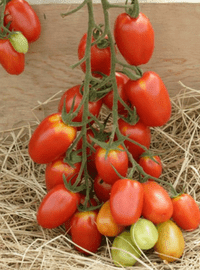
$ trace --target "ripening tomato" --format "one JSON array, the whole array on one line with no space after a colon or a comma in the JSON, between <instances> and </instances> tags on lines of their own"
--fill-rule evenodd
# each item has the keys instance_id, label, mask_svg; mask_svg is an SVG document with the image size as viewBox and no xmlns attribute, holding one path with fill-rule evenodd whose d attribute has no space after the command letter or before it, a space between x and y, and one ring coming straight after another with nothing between
<instances>
[{"instance_id":1,"label":"ripening tomato","mask_svg":"<svg viewBox=\"0 0 200 270\"><path fill-rule=\"evenodd\" d=\"M143 168L144 172L145 172L150 175L156 178L159 178L162 173L162 165L161 160L159 156L155 155L154 157L153 155L153 159L154 159L159 163L157 163L153 160L148 156L144 156L140 157L138 164ZM152 179L147 179L150 180Z\"/></svg>"},{"instance_id":2,"label":"ripening tomato","mask_svg":"<svg viewBox=\"0 0 200 270\"><path fill-rule=\"evenodd\" d=\"M16 51L15 50L8 39L0 39L0 63L3 67L8 73L13 75L17 75L21 74L24 70L25 64L25 57L23 53L20 53Z\"/></svg>"},{"instance_id":3,"label":"ripening tomato","mask_svg":"<svg viewBox=\"0 0 200 270\"><path fill-rule=\"evenodd\" d=\"M167 192L164 188L154 181L148 181L144 183L142 183L142 184L144 192L144 200L143 204L142 213L143 217L151 221L156 224L167 221L168 220L172 217L173 211L173 205L170 197Z\"/></svg>"},{"instance_id":4,"label":"ripening tomato","mask_svg":"<svg viewBox=\"0 0 200 270\"><path fill-rule=\"evenodd\" d=\"M139 15L136 19L132 17L126 13L121 13L117 18L115 22L114 29L114 35L117 46L120 52L125 59L129 64L137 66L142 64L146 64L150 59L153 53L154 49L154 31L152 26L148 18L143 13L139 13Z\"/></svg>"},{"instance_id":5,"label":"ripening tomato","mask_svg":"<svg viewBox=\"0 0 200 270\"><path fill-rule=\"evenodd\" d=\"M111 249L111 251L112 259L115 265L119 267L133 266L137 261L137 258L139 258L141 254L140 250L135 246L131 240L130 232L126 231L124 231L114 239Z\"/></svg>"},{"instance_id":6,"label":"ripening tomato","mask_svg":"<svg viewBox=\"0 0 200 270\"><path fill-rule=\"evenodd\" d=\"M67 190L63 183L59 185L57 185L48 192L43 199L39 207L37 214L37 220L39 225L45 228L46 228L50 229L55 228L61 225L69 219L75 212L80 201L80 195L77 193L72 193L71 191Z\"/></svg>"},{"instance_id":7,"label":"ripening tomato","mask_svg":"<svg viewBox=\"0 0 200 270\"><path fill-rule=\"evenodd\" d=\"M89 211L81 212L77 211L73 216L71 220L71 233L72 241L76 244L80 246L81 247L79 247L75 245L75 248L80 252L86 254L91 254L88 252L93 252L93 253L97 252L97 251L100 246L102 238L102 236L98 230L96 224L97 212L95 211Z\"/></svg>"},{"instance_id":8,"label":"ripening tomato","mask_svg":"<svg viewBox=\"0 0 200 270\"><path fill-rule=\"evenodd\" d=\"M113 237L117 235L122 232L125 228L126 227L117 224L114 219L111 213L110 206L110 202L109 200L103 204L98 213L96 222L97 226L97 228L102 235L110 237Z\"/></svg>"},{"instance_id":9,"label":"ripening tomato","mask_svg":"<svg viewBox=\"0 0 200 270\"><path fill-rule=\"evenodd\" d=\"M111 189L110 200L110 206L112 215L116 223L122 225L127 226L132 224L136 222L140 217L142 212L143 204L143 193L144 193L142 184L139 182L135 180L129 179L118 179L113 185Z\"/></svg>"},{"instance_id":10,"label":"ripening tomato","mask_svg":"<svg viewBox=\"0 0 200 270\"><path fill-rule=\"evenodd\" d=\"M66 104L66 111L69 112L72 106L73 100L75 98L74 108L73 112L77 109L83 97L80 92L80 85L77 85L69 89L63 94L59 103L58 110L58 112L62 112L62 111L64 100L66 101L65 106ZM89 112L95 116L97 117L99 114L102 105L102 101L100 98L100 100L92 102L89 102L88 107L89 105ZM80 122L82 121L83 111L84 107L82 106L78 113L78 115L73 119L71 119L75 122Z\"/></svg>"},{"instance_id":11,"label":"ripening tomato","mask_svg":"<svg viewBox=\"0 0 200 270\"><path fill-rule=\"evenodd\" d=\"M151 141L151 133L150 128L143 124L141 120L140 120L134 125L132 125L121 119L118 120L119 129L122 135L127 136L128 136L128 138L133 140L149 149ZM125 140L124 143L128 150L136 161L140 158L139 157L145 150L143 149L139 146L127 140Z\"/></svg>"},{"instance_id":12,"label":"ripening tomato","mask_svg":"<svg viewBox=\"0 0 200 270\"><path fill-rule=\"evenodd\" d=\"M94 72L100 72L106 75L108 75L110 74L111 64L111 53L110 48L109 46L105 48L99 48L97 44L96 44L91 47L91 71L94 77L95 76L99 76ZM84 56L85 54L87 37L87 33L85 33L81 39L79 44L78 47L78 57L80 61ZM84 73L86 72L86 64L84 61L80 66ZM95 40L93 36L91 42L94 42Z\"/></svg>"},{"instance_id":13,"label":"ripening tomato","mask_svg":"<svg viewBox=\"0 0 200 270\"><path fill-rule=\"evenodd\" d=\"M165 86L159 75L151 71L146 71L140 79L136 80L129 80L125 86L125 90L129 100L133 107L135 106L140 119L144 124L151 127L164 125L170 118L171 114L171 104L167 88Z\"/></svg>"},{"instance_id":14,"label":"ripening tomato","mask_svg":"<svg viewBox=\"0 0 200 270\"><path fill-rule=\"evenodd\" d=\"M15 50L16 51L20 53L25 53L23 54L27 53L29 45L28 46L28 41L25 37L21 32L16 32L12 33L9 37L9 39L12 45Z\"/></svg>"},{"instance_id":15,"label":"ripening tomato","mask_svg":"<svg viewBox=\"0 0 200 270\"><path fill-rule=\"evenodd\" d=\"M67 182L71 181L71 184L74 184L78 175L81 165L81 163L79 162L74 164L73 167L68 164L69 163L64 162L64 156L63 156L51 162L46 165L45 174L45 179L46 187L48 191L58 184L63 184L63 174L65 175Z\"/></svg>"},{"instance_id":16,"label":"ripening tomato","mask_svg":"<svg viewBox=\"0 0 200 270\"><path fill-rule=\"evenodd\" d=\"M25 36L28 41L28 42L32 42L36 41L39 37L41 32L41 26L40 21L36 13L32 7L31 7L27 1L23 0L10 0L6 5L4 15L4 24L6 25L9 23L11 23L9 28L10 30L19 31Z\"/></svg>"},{"instance_id":17,"label":"ripening tomato","mask_svg":"<svg viewBox=\"0 0 200 270\"><path fill-rule=\"evenodd\" d=\"M183 253L185 245L184 237L183 236L182 232L178 226L173 222L173 221L169 220L165 222L157 225L157 226L159 237L158 235L158 240L154 247L155 251L157 251L159 256L162 260L166 260L168 262L172 262L181 257Z\"/></svg>"},{"instance_id":18,"label":"ripening tomato","mask_svg":"<svg viewBox=\"0 0 200 270\"><path fill-rule=\"evenodd\" d=\"M120 144L119 147L118 145L119 150L109 150L106 158L106 152L107 150L101 147L98 147L95 154L95 163L97 171L99 175L104 181L105 182L112 185L115 182L119 179L119 177L113 168L114 166L118 173L124 177L126 176L128 169L128 156L124 149Z\"/></svg>"},{"instance_id":19,"label":"ripening tomato","mask_svg":"<svg viewBox=\"0 0 200 270\"><path fill-rule=\"evenodd\" d=\"M199 208L193 197L191 195L187 194L184 193L172 199L173 207L173 213L172 217L173 219L179 227L183 229L188 231L197 229L200 224L200 213Z\"/></svg>"},{"instance_id":20,"label":"ripening tomato","mask_svg":"<svg viewBox=\"0 0 200 270\"><path fill-rule=\"evenodd\" d=\"M28 148L29 154L33 161L40 164L46 164L51 162L66 152L68 148L74 140L76 136L77 132L76 128L65 124L62 120L61 113L56 113L46 117L39 125L34 132L31 137Z\"/></svg>"},{"instance_id":21,"label":"ripening tomato","mask_svg":"<svg viewBox=\"0 0 200 270\"><path fill-rule=\"evenodd\" d=\"M126 94L124 90L124 87L125 83L130 79L125 74L118 72L115 73L116 78L118 93L121 98L124 102L128 104L128 99ZM112 89L107 95L103 97L103 103L112 111L113 103L114 94ZM118 113L121 114L125 114L127 111L122 104L118 100Z\"/></svg>"},{"instance_id":22,"label":"ripening tomato","mask_svg":"<svg viewBox=\"0 0 200 270\"><path fill-rule=\"evenodd\" d=\"M112 186L112 185L109 184L103 181L103 179L98 175L97 175L94 180L94 188L95 194L99 200L105 202L109 200L110 198L110 194Z\"/></svg>"}]
</instances>

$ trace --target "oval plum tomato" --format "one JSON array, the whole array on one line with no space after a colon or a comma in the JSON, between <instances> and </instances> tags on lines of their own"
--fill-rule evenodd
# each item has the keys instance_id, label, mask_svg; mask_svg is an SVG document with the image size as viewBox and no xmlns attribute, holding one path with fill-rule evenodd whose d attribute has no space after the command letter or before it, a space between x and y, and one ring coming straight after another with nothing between
<instances>
[{"instance_id":1,"label":"oval plum tomato","mask_svg":"<svg viewBox=\"0 0 200 270\"><path fill-rule=\"evenodd\" d=\"M109 184L103 181L103 179L98 175L97 175L94 180L94 190L96 195L99 200L105 202L110 199L110 194L112 186L112 185Z\"/></svg>"},{"instance_id":2,"label":"oval plum tomato","mask_svg":"<svg viewBox=\"0 0 200 270\"><path fill-rule=\"evenodd\" d=\"M135 180L129 179L120 179L114 183L111 189L110 200L110 206L112 215L117 224L123 225L126 226L130 225L136 222L140 217L142 212L143 204L143 188L141 183Z\"/></svg>"},{"instance_id":3,"label":"oval plum tomato","mask_svg":"<svg viewBox=\"0 0 200 270\"><path fill-rule=\"evenodd\" d=\"M69 219L75 212L80 201L80 195L77 193L73 193L66 189L66 187L62 184L56 186L49 191L45 196L42 201L39 207L37 214L37 220L40 226L50 229L55 228L61 225Z\"/></svg>"},{"instance_id":4,"label":"oval plum tomato","mask_svg":"<svg viewBox=\"0 0 200 270\"><path fill-rule=\"evenodd\" d=\"M128 138L133 140L149 149L151 141L151 133L150 128L143 124L141 120L140 120L134 125L132 125L126 122L122 119L119 119L118 121L119 129L122 135L127 136L128 136ZM145 150L143 149L139 146L127 140L125 140L124 143L128 150L136 161L140 158L139 157Z\"/></svg>"},{"instance_id":5,"label":"oval plum tomato","mask_svg":"<svg viewBox=\"0 0 200 270\"><path fill-rule=\"evenodd\" d=\"M143 13L139 13L139 15L136 19L132 17L126 13L121 13L117 18L115 22L114 29L114 35L117 46L120 52L125 59L129 64L137 66L142 64L146 64L150 59L153 53L154 49L154 31L152 26L148 18Z\"/></svg>"},{"instance_id":6,"label":"oval plum tomato","mask_svg":"<svg viewBox=\"0 0 200 270\"><path fill-rule=\"evenodd\" d=\"M104 49L98 48L98 44L94 44L91 48L91 71L94 77L95 76L99 76L94 72L100 72L106 75L108 75L110 74L111 64L111 54L110 47L102 48ZM81 39L79 44L78 47L78 57L80 61L83 57L84 57L86 48L87 34L86 32ZM80 66L84 73L86 72L86 64L84 61ZM94 37L93 36L91 42L93 42L95 41Z\"/></svg>"},{"instance_id":7,"label":"oval plum tomato","mask_svg":"<svg viewBox=\"0 0 200 270\"><path fill-rule=\"evenodd\" d=\"M60 113L56 113L46 117L39 125L34 132L31 137L28 148L29 154L33 161L40 164L46 164L51 162L66 152L68 148L74 140L76 136L77 132L76 128L68 125L63 122L62 118Z\"/></svg>"},{"instance_id":8,"label":"oval plum tomato","mask_svg":"<svg viewBox=\"0 0 200 270\"><path fill-rule=\"evenodd\" d=\"M93 252L93 253L97 252L97 251L100 246L102 238L102 236L98 230L96 224L97 212L93 211L86 211L84 212L76 212L73 216L71 220L71 233L72 241L76 244L80 246L81 247L79 247L75 245L75 248L80 252L89 255L90 253L88 252Z\"/></svg>"},{"instance_id":9,"label":"oval plum tomato","mask_svg":"<svg viewBox=\"0 0 200 270\"><path fill-rule=\"evenodd\" d=\"M16 51L20 53L25 53L23 54L27 53L29 45L28 46L28 42L24 35L20 32L15 32L9 36L9 39L12 45L15 50Z\"/></svg>"},{"instance_id":10,"label":"oval plum tomato","mask_svg":"<svg viewBox=\"0 0 200 270\"><path fill-rule=\"evenodd\" d=\"M120 144L119 147L118 145L119 150L109 150L106 158L106 152L107 150L101 147L98 147L95 154L95 163L97 171L99 175L104 181L105 182L111 185L115 183L114 182L118 180L119 178L118 174L116 173L112 166L114 166L117 171L120 175L125 177L127 173L128 169L128 156L124 149Z\"/></svg>"},{"instance_id":11,"label":"oval plum tomato","mask_svg":"<svg viewBox=\"0 0 200 270\"><path fill-rule=\"evenodd\" d=\"M98 230L102 235L110 237L113 237L117 235L122 232L125 228L126 227L117 224L114 219L111 213L110 206L110 202L109 200L103 204L98 213L96 222Z\"/></svg>"},{"instance_id":12,"label":"oval plum tomato","mask_svg":"<svg viewBox=\"0 0 200 270\"><path fill-rule=\"evenodd\" d=\"M25 64L25 57L23 53L19 53L16 51L15 50L8 39L0 39L0 63L3 67L8 73L13 75L17 75L21 74L24 70Z\"/></svg>"},{"instance_id":13,"label":"oval plum tomato","mask_svg":"<svg viewBox=\"0 0 200 270\"><path fill-rule=\"evenodd\" d=\"M140 218L134 225L133 223L130 229L130 233L131 239L140 249L145 250L151 249L156 243L158 239L158 232L156 226L150 221L146 219Z\"/></svg>"},{"instance_id":14,"label":"oval plum tomato","mask_svg":"<svg viewBox=\"0 0 200 270\"><path fill-rule=\"evenodd\" d=\"M74 184L78 175L81 165L81 163L76 163L75 162L74 167L70 166L68 163L64 162L64 156L63 156L51 162L46 165L45 174L45 179L46 187L48 191L58 184L63 184L63 174L65 175L67 182L71 181L71 184Z\"/></svg>"},{"instance_id":15,"label":"oval plum tomato","mask_svg":"<svg viewBox=\"0 0 200 270\"><path fill-rule=\"evenodd\" d=\"M159 163L157 163L153 160L148 156L144 156L140 157L138 164L143 168L144 172L145 172L150 175L156 178L159 178L162 173L162 165L161 160L159 156L153 156L153 159L154 159ZM150 180L152 179L147 179Z\"/></svg>"},{"instance_id":16,"label":"oval plum tomato","mask_svg":"<svg viewBox=\"0 0 200 270\"><path fill-rule=\"evenodd\" d=\"M39 37L41 32L41 26L40 21L36 13L32 7L31 7L27 1L23 0L12 0L6 4L4 15L4 22L6 26L9 23L11 23L9 28L10 30L19 31L25 36L28 41L28 42L32 42L36 41Z\"/></svg>"},{"instance_id":17,"label":"oval plum tomato","mask_svg":"<svg viewBox=\"0 0 200 270\"><path fill-rule=\"evenodd\" d=\"M128 104L128 99L126 94L124 90L124 86L125 84L129 79L126 75L122 73L116 72L115 75L116 77L117 87L119 95L124 102ZM113 100L114 96L113 91L112 89L107 95L103 97L103 103L111 110L112 110L113 104ZM118 113L121 114L125 114L127 112L122 104L118 101Z\"/></svg>"},{"instance_id":18,"label":"oval plum tomato","mask_svg":"<svg viewBox=\"0 0 200 270\"><path fill-rule=\"evenodd\" d=\"M111 251L112 259L115 265L119 267L133 266L137 261L137 258L139 258L141 254L140 250L135 246L131 240L130 232L126 231L124 231L114 239L111 249Z\"/></svg>"},{"instance_id":19,"label":"oval plum tomato","mask_svg":"<svg viewBox=\"0 0 200 270\"><path fill-rule=\"evenodd\" d=\"M173 213L172 217L173 219L179 227L183 229L188 231L190 230L194 230L199 227L200 221L200 213L199 208L197 204L191 195L187 194L184 193L172 199L173 207Z\"/></svg>"},{"instance_id":20,"label":"oval plum tomato","mask_svg":"<svg viewBox=\"0 0 200 270\"><path fill-rule=\"evenodd\" d=\"M129 80L125 86L125 90L129 100L133 107L135 106L137 113L144 124L151 127L164 125L170 118L171 114L171 104L169 96L167 89L164 84L159 75L151 71L146 71L140 79L136 80Z\"/></svg>"},{"instance_id":21,"label":"oval plum tomato","mask_svg":"<svg viewBox=\"0 0 200 270\"><path fill-rule=\"evenodd\" d=\"M168 220L172 217L173 211L173 205L171 199L168 194L166 190L164 188L154 181L148 181L144 183L142 183L142 184L144 191L144 200L143 204L142 213L143 217L151 221L156 224L167 221Z\"/></svg>"},{"instance_id":22,"label":"oval plum tomato","mask_svg":"<svg viewBox=\"0 0 200 270\"><path fill-rule=\"evenodd\" d=\"M172 262L181 257L183 253L185 245L184 237L183 236L182 232L178 226L173 222L173 221L169 220L167 222L161 223L157 225L158 233L159 235L158 240L154 247L155 251L157 251L159 256L162 260L166 260L168 262Z\"/></svg>"},{"instance_id":23,"label":"oval plum tomato","mask_svg":"<svg viewBox=\"0 0 200 270\"><path fill-rule=\"evenodd\" d=\"M65 102L66 107L66 111L69 112L71 108L73 103L73 99L75 98L74 108L73 112L77 109L83 97L80 92L80 85L77 85L69 89L63 94L59 103L58 110L58 112L62 112L63 104L64 104L64 100L66 100L66 104ZM102 104L102 100L97 100L99 101L89 102L88 107L89 105L89 112L95 116L97 117L99 114ZM72 120L75 122L80 122L82 121L83 109L83 105L78 113L78 115Z\"/></svg>"}]
</instances>

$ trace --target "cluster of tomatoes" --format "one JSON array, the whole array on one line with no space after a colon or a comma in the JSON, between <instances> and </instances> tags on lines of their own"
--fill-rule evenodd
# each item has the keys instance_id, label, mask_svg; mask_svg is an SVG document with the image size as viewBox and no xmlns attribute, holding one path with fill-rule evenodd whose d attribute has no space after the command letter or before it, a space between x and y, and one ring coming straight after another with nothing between
<instances>
[{"instance_id":1,"label":"cluster of tomatoes","mask_svg":"<svg viewBox=\"0 0 200 270\"><path fill-rule=\"evenodd\" d=\"M2 25L0 25L0 63L5 70L10 74L15 75L19 75L24 71L25 65L25 54L28 50L29 43L35 42L39 38L41 31L41 25L38 16L28 2L24 0L12 0L7 3L6 4L6 0L4 0L1 2L4 7L4 18L1 19Z\"/></svg>"},{"instance_id":2,"label":"cluster of tomatoes","mask_svg":"<svg viewBox=\"0 0 200 270\"><path fill-rule=\"evenodd\" d=\"M168 192L159 184L155 180L159 178L162 172L162 164L159 156L152 155L147 151L150 147L151 137L150 127L160 126L165 124L169 119L171 114L171 105L167 89L158 74L149 71L142 74L135 81L122 72L115 72L115 76L119 98L118 105L118 117L117 127L118 131L110 144L111 133L105 131L105 124L97 128L94 122L98 117L103 103L112 111L114 100L114 94L112 84L107 86L111 89L100 98L89 100L88 106L90 123L87 127L87 132L83 135L81 125L83 120L84 108L82 102L84 90L82 85L77 85L67 90L63 95L59 103L57 112L48 116L41 122L32 135L29 144L29 154L33 161L40 164L46 164L45 177L47 192L40 205L37 214L37 221L42 227L51 229L64 224L66 230L71 236L77 250L85 254L97 251L102 241L102 236L114 237L111 253L115 265L132 266L140 256L142 250L153 248L160 253L160 257L168 261L172 261L181 256L184 248L184 240L180 228L187 230L195 230L200 224L200 211L194 199L188 194L177 194L174 198L170 198ZM154 31L148 18L141 12L135 19L126 13L121 13L115 21L114 36L117 47L124 58L132 67L147 63L150 59L154 48ZM109 46L98 47L93 36L91 50L91 73L95 76L98 71L103 77L96 76L101 83L104 78L109 78L111 70L111 50ZM84 34L79 44L78 55L80 60L84 57L86 49L87 34ZM139 170L140 176L137 180L132 178L130 173L134 167ZM81 157L84 150L88 156L85 165ZM130 117L131 111L135 113L134 107L139 117ZM82 70L86 73L86 64L82 61L81 66ZM104 41L109 41L106 35ZM98 202L103 203L99 207ZM87 143L83 142L85 137ZM76 111L76 115L72 114Z\"/></svg>"}]
</instances>

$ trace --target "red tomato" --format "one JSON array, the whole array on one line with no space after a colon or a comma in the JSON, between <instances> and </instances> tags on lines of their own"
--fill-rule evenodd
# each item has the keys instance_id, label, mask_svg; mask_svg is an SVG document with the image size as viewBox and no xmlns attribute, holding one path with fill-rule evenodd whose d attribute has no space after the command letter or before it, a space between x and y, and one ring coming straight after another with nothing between
<instances>
[{"instance_id":1,"label":"red tomato","mask_svg":"<svg viewBox=\"0 0 200 270\"><path fill-rule=\"evenodd\" d=\"M142 184L144 191L144 200L143 204L142 215L147 219L151 221L156 224L167 221L168 220L172 217L173 211L173 205L171 200L167 192L164 188L154 181L148 181L144 183L142 183Z\"/></svg>"},{"instance_id":2,"label":"red tomato","mask_svg":"<svg viewBox=\"0 0 200 270\"><path fill-rule=\"evenodd\" d=\"M170 118L171 114L171 104L169 96L167 89L164 84L159 75L151 71L146 71L140 79L136 80L129 80L125 86L125 90L129 100L134 108L135 105L137 113L144 124L151 127L164 125Z\"/></svg>"},{"instance_id":3,"label":"red tomato","mask_svg":"<svg viewBox=\"0 0 200 270\"><path fill-rule=\"evenodd\" d=\"M161 160L159 156L153 156L153 158L159 163L157 163L154 161L148 156L144 156L140 157L138 164L143 168L144 172L145 172L150 175L156 178L159 178L162 173L162 165ZM152 180L150 179L149 179L147 180Z\"/></svg>"},{"instance_id":4,"label":"red tomato","mask_svg":"<svg viewBox=\"0 0 200 270\"><path fill-rule=\"evenodd\" d=\"M75 96L74 110L72 111L75 111L79 105L82 99L82 96L79 90L80 90L80 85L77 85L67 90L63 95L59 103L58 110L59 112L63 112L62 111L64 100L66 100L66 111L69 112L71 108L73 101L73 100ZM96 116L96 118L99 114L102 104L102 100L97 100L99 101L89 102L89 105L88 103L90 113ZM83 111L84 107L82 106L78 114L73 120L75 122L81 122L82 120Z\"/></svg>"},{"instance_id":5,"label":"red tomato","mask_svg":"<svg viewBox=\"0 0 200 270\"><path fill-rule=\"evenodd\" d=\"M64 185L62 184L56 186L49 191L43 199L39 207L37 214L37 220L40 226L50 229L55 228L61 225L69 219L75 212L80 201L80 195L77 193L73 193L66 189Z\"/></svg>"},{"instance_id":6,"label":"red tomato","mask_svg":"<svg viewBox=\"0 0 200 270\"><path fill-rule=\"evenodd\" d=\"M130 225L136 222L140 217L142 212L143 204L143 192L144 194L143 188L141 183L135 180L129 179L120 179L114 183L111 190L110 199L110 206L112 215L117 224L123 225L126 226Z\"/></svg>"},{"instance_id":7,"label":"red tomato","mask_svg":"<svg viewBox=\"0 0 200 270\"><path fill-rule=\"evenodd\" d=\"M5 25L6 25L11 22L9 29L11 30L23 32L21 33L27 38L28 42L32 42L36 41L39 37L41 32L41 25L38 17L36 13L32 7L31 7L27 1L23 0L12 0L6 4L4 15L5 13L4 21Z\"/></svg>"},{"instance_id":8,"label":"red tomato","mask_svg":"<svg viewBox=\"0 0 200 270\"><path fill-rule=\"evenodd\" d=\"M68 183L71 178L71 183L74 184L78 175L81 165L81 163L76 163L75 162L74 167L70 166L68 163L64 162L64 156L63 156L51 162L46 165L45 174L45 179L46 187L48 191L58 184L63 184L63 173L65 176Z\"/></svg>"},{"instance_id":9,"label":"red tomato","mask_svg":"<svg viewBox=\"0 0 200 270\"><path fill-rule=\"evenodd\" d=\"M8 73L13 75L17 75L21 74L24 70L25 62L25 57L23 53L18 53L17 50L16 52L8 39L0 39L0 63L3 67Z\"/></svg>"},{"instance_id":10,"label":"red tomato","mask_svg":"<svg viewBox=\"0 0 200 270\"><path fill-rule=\"evenodd\" d=\"M109 150L108 154L106 159L106 149L99 147L97 149L95 155L95 163L97 171L99 175L104 181L105 182L112 185L116 181L120 178L119 177L115 171L112 166L113 165L120 175L121 175L125 177L127 173L128 169L128 156L124 149L120 144L118 148L122 150Z\"/></svg>"},{"instance_id":11,"label":"red tomato","mask_svg":"<svg viewBox=\"0 0 200 270\"><path fill-rule=\"evenodd\" d=\"M104 48L102 49L98 48L97 44L96 44L91 47L91 71L95 77L96 76L98 75L94 73L96 72L100 72L106 75L108 75L110 74L111 64L111 54L110 47ZM78 57L80 61L84 56L85 54L86 46L87 34L85 33L81 39L78 48ZM86 72L86 64L84 61L80 66L84 73ZM91 42L93 42L95 41L94 37L93 36Z\"/></svg>"},{"instance_id":12,"label":"red tomato","mask_svg":"<svg viewBox=\"0 0 200 270\"><path fill-rule=\"evenodd\" d=\"M98 174L94 180L94 190L97 197L100 201L107 202L105 201L109 200L110 196L110 192L111 192L112 185L109 184L103 181L103 180Z\"/></svg>"},{"instance_id":13,"label":"red tomato","mask_svg":"<svg viewBox=\"0 0 200 270\"><path fill-rule=\"evenodd\" d=\"M62 118L60 113L56 113L46 117L39 125L34 132L29 142L29 149L28 147L29 154L33 161L40 164L46 164L51 162L66 152L68 148L71 144L75 138L77 133L76 128L68 125L63 122Z\"/></svg>"},{"instance_id":14,"label":"red tomato","mask_svg":"<svg viewBox=\"0 0 200 270\"><path fill-rule=\"evenodd\" d=\"M193 197L188 194L182 194L172 199L173 207L173 213L172 217L173 219L179 227L185 230L194 230L199 227L200 221L200 213L199 208Z\"/></svg>"},{"instance_id":15,"label":"red tomato","mask_svg":"<svg viewBox=\"0 0 200 270\"><path fill-rule=\"evenodd\" d=\"M148 149L149 149L151 141L151 133L150 128L143 124L141 120L140 120L134 125L132 125L128 123L121 119L118 120L119 129L122 135L127 136L131 139L144 146ZM140 155L145 151L145 150L133 143L127 140L125 140L124 143L128 150L132 155L135 160L138 160Z\"/></svg>"},{"instance_id":16,"label":"red tomato","mask_svg":"<svg viewBox=\"0 0 200 270\"><path fill-rule=\"evenodd\" d=\"M82 253L86 254L90 254L88 252L82 249L83 248L91 252L95 253L98 249L100 246L102 238L102 236L98 230L96 224L97 213L94 211L88 211L84 212L76 212L73 216L71 220L71 231L72 241L76 244L80 246L81 247L79 247L75 245L75 248Z\"/></svg>"},{"instance_id":17,"label":"red tomato","mask_svg":"<svg viewBox=\"0 0 200 270\"><path fill-rule=\"evenodd\" d=\"M133 18L126 13L121 13L117 18L115 22L114 31L114 35L117 46L120 52L125 59L129 64L137 66L142 64L146 64L150 59L153 53L154 49L154 31L152 26L149 20L143 13L139 13L139 15L137 18Z\"/></svg>"},{"instance_id":18,"label":"red tomato","mask_svg":"<svg viewBox=\"0 0 200 270\"><path fill-rule=\"evenodd\" d=\"M128 99L126 94L124 90L124 86L125 84L129 79L126 75L122 73L116 72L116 77L117 87L119 95L122 99L124 102L128 104ZM103 103L112 111L113 103L114 94L112 89L103 99ZM119 114L123 114L127 112L122 104L118 101L118 112Z\"/></svg>"}]
</instances>

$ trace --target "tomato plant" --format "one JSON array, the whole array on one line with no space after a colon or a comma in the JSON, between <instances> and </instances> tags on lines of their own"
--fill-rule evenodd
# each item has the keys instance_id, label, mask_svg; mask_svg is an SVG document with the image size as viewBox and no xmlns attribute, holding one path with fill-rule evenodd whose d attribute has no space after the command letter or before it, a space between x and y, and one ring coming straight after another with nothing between
<instances>
[{"instance_id":1,"label":"tomato plant","mask_svg":"<svg viewBox=\"0 0 200 270\"><path fill-rule=\"evenodd\" d=\"M74 193L68 190L64 185L65 184L59 184L61 185L57 185L48 192L43 199L39 207L37 214L37 220L39 225L45 228L46 228L50 229L55 228L61 225L69 219L75 212L80 201L80 197L79 193Z\"/></svg>"},{"instance_id":2,"label":"tomato plant","mask_svg":"<svg viewBox=\"0 0 200 270\"><path fill-rule=\"evenodd\" d=\"M173 205L171 199L168 194L166 190L164 188L154 181L148 181L144 183L142 183L142 184L144 192L144 200L143 204L142 213L143 217L151 221L156 224L167 221L168 220L172 217L173 211Z\"/></svg>"},{"instance_id":3,"label":"tomato plant","mask_svg":"<svg viewBox=\"0 0 200 270\"><path fill-rule=\"evenodd\" d=\"M154 247L155 251L157 251L160 258L167 261L168 262L172 262L181 257L183 253L185 245L185 243L183 235L180 229L173 221L169 220L165 222L157 225L157 226L159 237L158 235L158 240Z\"/></svg>"},{"instance_id":4,"label":"tomato plant","mask_svg":"<svg viewBox=\"0 0 200 270\"><path fill-rule=\"evenodd\" d=\"M110 198L110 194L112 186L112 185L109 184L103 181L103 179L98 175L97 175L94 180L94 190L96 195L99 200L105 202L109 200Z\"/></svg>"},{"instance_id":5,"label":"tomato plant","mask_svg":"<svg viewBox=\"0 0 200 270\"><path fill-rule=\"evenodd\" d=\"M150 71L146 71L140 79L136 80L129 80L125 86L125 90L129 100L134 108L135 107L140 119L144 124L151 127L164 125L170 118L171 114L171 104L168 92L162 80L157 73Z\"/></svg>"},{"instance_id":6,"label":"tomato plant","mask_svg":"<svg viewBox=\"0 0 200 270\"><path fill-rule=\"evenodd\" d=\"M9 22L10 24L9 30L19 31L25 36L28 41L29 42L33 42L37 40L40 36L41 30L41 26L40 21L36 13L32 7L31 7L27 1L23 0L12 0L7 3L7 4L5 8L4 17L4 22L6 26Z\"/></svg>"},{"instance_id":7,"label":"tomato plant","mask_svg":"<svg viewBox=\"0 0 200 270\"><path fill-rule=\"evenodd\" d=\"M173 213L172 217L178 226L185 230L194 230L199 226L200 222L200 211L198 206L194 199L191 195L183 193L184 194L179 195L176 197L172 199L173 207Z\"/></svg>"},{"instance_id":8,"label":"tomato plant","mask_svg":"<svg viewBox=\"0 0 200 270\"><path fill-rule=\"evenodd\" d=\"M51 162L66 152L68 148L71 144L75 138L77 133L76 128L68 125L63 122L62 118L60 113L56 113L46 117L38 126L35 130L29 142L28 150L29 154L33 161L42 164L46 164Z\"/></svg>"},{"instance_id":9,"label":"tomato plant","mask_svg":"<svg viewBox=\"0 0 200 270\"><path fill-rule=\"evenodd\" d=\"M159 178L162 173L162 165L161 160L159 156L152 156L155 161L151 159L151 157L147 155L140 157L138 164L143 168L144 172L156 178ZM156 160L157 162L157 163L155 162ZM152 179L147 179L150 180Z\"/></svg>"},{"instance_id":10,"label":"tomato plant","mask_svg":"<svg viewBox=\"0 0 200 270\"><path fill-rule=\"evenodd\" d=\"M120 179L114 183L111 189L110 200L110 206L112 215L117 224L123 225L126 226L130 225L136 222L140 217L142 212L143 204L143 188L141 183L135 180L129 179Z\"/></svg>"}]
</instances>

